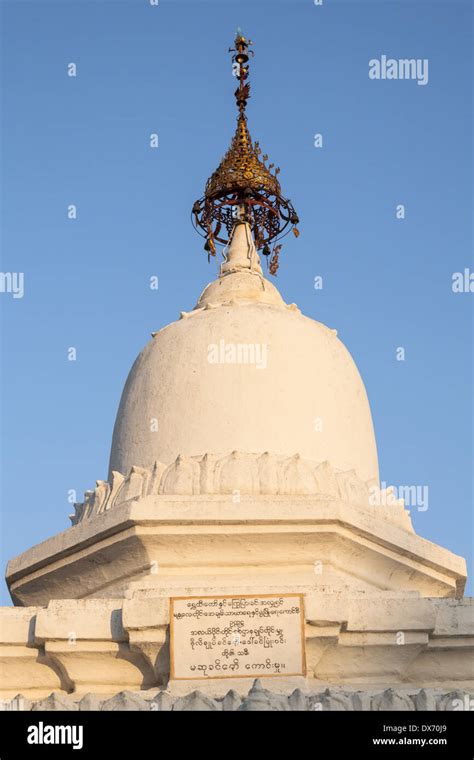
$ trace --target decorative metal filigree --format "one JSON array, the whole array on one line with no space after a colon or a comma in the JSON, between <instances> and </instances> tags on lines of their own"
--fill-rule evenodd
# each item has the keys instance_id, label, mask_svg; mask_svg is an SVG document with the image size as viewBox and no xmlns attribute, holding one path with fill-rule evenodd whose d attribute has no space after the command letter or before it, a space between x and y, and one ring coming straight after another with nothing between
<instances>
[{"instance_id":1,"label":"decorative metal filigree","mask_svg":"<svg viewBox=\"0 0 474 760\"><path fill-rule=\"evenodd\" d=\"M192 209L194 226L206 237L205 249L209 257L216 254L216 243L228 244L233 228L237 223L248 222L252 230L256 246L269 260L269 272L276 275L281 244L275 245L276 241L292 228L295 236L299 235L296 225L299 219L290 201L282 196L277 176L281 170L273 164L266 165L269 156L262 155L258 142L253 143L248 129L245 111L250 93L250 85L248 81L248 62L252 43L238 30L235 42L235 48L231 48L234 74L239 82L235 95L238 110L237 127L229 149L216 170L207 181L204 197L195 202Z\"/></svg>"}]
</instances>

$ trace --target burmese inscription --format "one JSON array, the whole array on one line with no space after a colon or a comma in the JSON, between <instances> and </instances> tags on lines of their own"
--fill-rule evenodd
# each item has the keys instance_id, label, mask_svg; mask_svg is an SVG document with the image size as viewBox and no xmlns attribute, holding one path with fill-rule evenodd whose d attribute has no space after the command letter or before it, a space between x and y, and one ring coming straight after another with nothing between
<instances>
[{"instance_id":1,"label":"burmese inscription","mask_svg":"<svg viewBox=\"0 0 474 760\"><path fill-rule=\"evenodd\" d=\"M224 678L304 675L305 669L303 597L298 594L276 595L244 595L209 597L176 597L170 599L170 633L171 679Z\"/></svg>"}]
</instances>

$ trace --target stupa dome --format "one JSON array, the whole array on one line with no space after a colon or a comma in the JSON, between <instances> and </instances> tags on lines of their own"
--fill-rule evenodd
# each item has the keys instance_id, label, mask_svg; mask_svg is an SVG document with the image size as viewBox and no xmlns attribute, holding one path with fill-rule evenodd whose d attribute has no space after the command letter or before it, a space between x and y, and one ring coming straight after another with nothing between
<instances>
[{"instance_id":1,"label":"stupa dome","mask_svg":"<svg viewBox=\"0 0 474 760\"><path fill-rule=\"evenodd\" d=\"M198 457L210 453L225 455L235 451L260 455L269 451L278 456L298 456L315 463L329 462L333 469L343 471L353 470L362 481L378 480L377 451L370 410L364 385L351 355L332 329L303 315L294 304L286 304L275 286L263 277L258 255L247 223L237 224L219 278L207 286L194 309L156 333L135 361L124 388L115 424L109 469L127 475L133 466L151 469L156 461L169 465L178 457Z\"/></svg>"}]
</instances>

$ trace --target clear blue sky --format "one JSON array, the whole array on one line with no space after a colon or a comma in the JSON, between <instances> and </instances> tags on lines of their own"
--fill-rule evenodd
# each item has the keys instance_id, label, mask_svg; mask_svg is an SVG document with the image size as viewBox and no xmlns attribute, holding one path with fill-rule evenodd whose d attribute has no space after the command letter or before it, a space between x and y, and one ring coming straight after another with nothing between
<instances>
[{"instance_id":1,"label":"clear blue sky","mask_svg":"<svg viewBox=\"0 0 474 760\"><path fill-rule=\"evenodd\" d=\"M187 2L161 0L156 8L148 0L76 2L2 2L2 65L4 82L2 271L25 272L25 298L0 294L3 313L2 566L12 556L69 526L68 489L84 490L106 476L112 429L121 390L132 362L153 332L191 308L201 290L215 274L190 223L190 208L229 144L235 121L229 48L238 24L255 42L248 116L252 135L282 170L279 179L301 217L300 239L286 238L277 282L286 301L296 302L305 314L336 328L356 360L367 387L377 435L382 481L429 487L429 510L412 514L418 533L470 559L472 549L473 458L472 333L472 294L451 292L452 273L473 267L471 221L472 206L471 5L466 2L334 2L316 8L312 1ZM369 80L368 60L381 57L429 59L429 82ZM69 203L77 204L78 218L70 222L65 211ZM151 132L159 133L159 149L148 148ZM77 64L77 78L68 78L66 68L71 61ZM395 219L395 206L406 205L406 219ZM314 133L323 133L323 149L313 147ZM159 276L159 291L149 290L150 275ZM315 275L324 277L323 291L313 289ZM66 360L69 346L77 348L77 362ZM406 361L395 360L398 346L405 347ZM2 602L10 603L3 584Z\"/></svg>"}]
</instances>

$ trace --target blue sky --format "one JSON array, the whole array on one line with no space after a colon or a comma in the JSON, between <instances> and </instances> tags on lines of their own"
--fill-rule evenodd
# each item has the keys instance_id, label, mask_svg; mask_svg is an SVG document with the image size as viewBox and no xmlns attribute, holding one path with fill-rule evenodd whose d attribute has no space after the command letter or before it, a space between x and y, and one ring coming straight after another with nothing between
<instances>
[{"instance_id":1,"label":"blue sky","mask_svg":"<svg viewBox=\"0 0 474 760\"><path fill-rule=\"evenodd\" d=\"M289 1L217 2L162 0L156 8L147 1L2 1L3 126L2 131L3 194L2 271L25 272L24 298L2 293L2 566L11 557L69 526L68 490L84 491L106 475L112 430L121 391L132 361L153 332L193 306L204 285L216 275L190 222L190 209L229 144L235 120L229 48L238 24L254 42L248 115L251 134L281 169L280 182L301 216L301 238L285 240L277 283L286 301L297 303L304 313L335 328L357 362L368 390L378 442L381 478L389 484L429 486L429 510L412 512L416 532L464 557L471 558L473 485L472 293L452 293L452 274L472 269L472 117L471 4L460 2L333 2ZM429 83L369 80L368 61L382 56L429 59ZM77 220L67 220L68 204L77 204ZM405 204L406 219L396 219L396 204ZM149 148L149 135L159 134L159 149ZM148 288L151 275L159 276L159 291ZM323 149L314 148L314 133L323 134ZM77 77L67 77L68 63L77 63ZM77 362L68 362L67 349L77 349ZM396 361L396 348L405 347L405 361ZM316 275L323 276L323 290L313 289ZM11 603L4 584L1 603Z\"/></svg>"}]
</instances>

